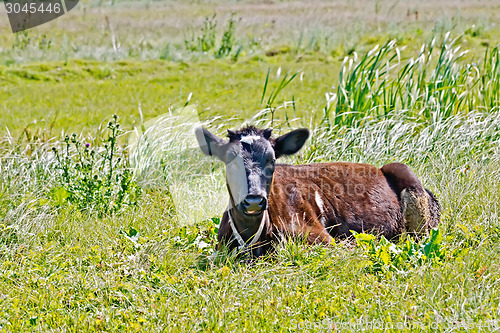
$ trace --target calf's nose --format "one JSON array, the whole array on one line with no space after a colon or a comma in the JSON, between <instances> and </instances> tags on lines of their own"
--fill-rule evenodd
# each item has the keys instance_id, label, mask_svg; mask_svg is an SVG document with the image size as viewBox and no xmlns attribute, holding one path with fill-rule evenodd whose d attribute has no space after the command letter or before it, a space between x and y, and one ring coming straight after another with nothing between
<instances>
[{"instance_id":1,"label":"calf's nose","mask_svg":"<svg viewBox=\"0 0 500 333\"><path fill-rule=\"evenodd\" d=\"M246 212L251 214L253 213L257 213L261 211L265 208L266 203L266 199L263 197L259 195L247 195L244 200L243 199L242 205Z\"/></svg>"}]
</instances>

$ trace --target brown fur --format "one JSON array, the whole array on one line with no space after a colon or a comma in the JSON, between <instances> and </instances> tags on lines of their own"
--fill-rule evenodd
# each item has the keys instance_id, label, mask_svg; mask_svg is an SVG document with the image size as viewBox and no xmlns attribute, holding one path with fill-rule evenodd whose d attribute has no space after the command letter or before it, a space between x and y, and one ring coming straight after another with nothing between
<instances>
[{"instance_id":1,"label":"brown fur","mask_svg":"<svg viewBox=\"0 0 500 333\"><path fill-rule=\"evenodd\" d=\"M410 168L404 164L396 163L385 165L381 169L367 164L348 163L338 162L301 165L293 165L277 164L269 198L269 206L268 210L270 219L260 240L260 246L255 246L252 250L257 257L270 247L272 241L278 241L284 237L305 237L310 244L317 243L329 244L333 237L348 237L352 231L377 233L391 239L405 232L421 234L438 224L440 210L439 205L433 194L425 189ZM219 241L235 247L226 211L223 217L219 233Z\"/></svg>"}]
</instances>

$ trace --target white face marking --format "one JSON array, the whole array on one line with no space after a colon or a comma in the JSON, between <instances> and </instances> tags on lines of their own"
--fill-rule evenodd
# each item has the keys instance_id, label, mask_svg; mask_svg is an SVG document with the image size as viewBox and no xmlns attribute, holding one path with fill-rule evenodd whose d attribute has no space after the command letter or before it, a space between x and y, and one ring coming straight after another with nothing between
<instances>
[{"instance_id":1,"label":"white face marking","mask_svg":"<svg viewBox=\"0 0 500 333\"><path fill-rule=\"evenodd\" d=\"M243 159L238 156L226 165L226 176L227 180L235 205L237 205L242 202L244 198L248 195L248 188L246 178L246 174Z\"/></svg>"},{"instance_id":2,"label":"white face marking","mask_svg":"<svg viewBox=\"0 0 500 333\"><path fill-rule=\"evenodd\" d=\"M247 135L249 136L245 136L241 137L240 142L247 143L247 144L251 144L255 141L259 140L260 138L259 136L251 135Z\"/></svg>"}]
</instances>

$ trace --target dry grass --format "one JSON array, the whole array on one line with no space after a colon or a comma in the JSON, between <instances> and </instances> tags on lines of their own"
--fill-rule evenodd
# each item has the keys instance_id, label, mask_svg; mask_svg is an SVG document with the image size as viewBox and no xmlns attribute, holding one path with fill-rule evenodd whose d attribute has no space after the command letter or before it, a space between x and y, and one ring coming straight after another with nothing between
<instances>
[{"instance_id":1,"label":"dry grass","mask_svg":"<svg viewBox=\"0 0 500 333\"><path fill-rule=\"evenodd\" d=\"M378 43L389 38L400 38L410 46L415 42L419 45L432 34L431 30L440 33L452 30L463 31L475 24L479 33L480 41L469 41L473 47L478 43L488 43L498 37L497 23L500 19L500 7L497 1L396 1L388 0L358 1L291 1L280 2L258 1L247 3L224 1L199 2L147 1L132 2L128 1L105 2L99 1L83 1L70 13L56 20L29 31L30 44L37 44L44 38L51 41L55 51L36 52L32 49L26 52L12 50L19 38L10 33L7 18L2 5L0 9L0 54L8 55L16 62L24 62L30 59L64 59L76 57L107 59L130 57L148 59L160 57L168 44L172 49L168 56L178 60L191 56L179 51L185 38L197 31L206 17L217 14L220 30L233 12L241 19L238 23L237 37L247 45L258 44L259 48L269 51L279 46L293 49L302 48L319 49L341 56L348 52ZM118 55L113 49L112 41L113 33L119 49Z\"/></svg>"}]
</instances>

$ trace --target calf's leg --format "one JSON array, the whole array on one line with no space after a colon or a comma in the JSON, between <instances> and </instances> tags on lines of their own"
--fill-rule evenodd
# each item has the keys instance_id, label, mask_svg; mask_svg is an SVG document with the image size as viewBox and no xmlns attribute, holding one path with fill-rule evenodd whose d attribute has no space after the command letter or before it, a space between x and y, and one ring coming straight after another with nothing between
<instances>
[{"instance_id":1,"label":"calf's leg","mask_svg":"<svg viewBox=\"0 0 500 333\"><path fill-rule=\"evenodd\" d=\"M328 245L332 243L333 239L326 229L321 225L317 225L304 232L307 236L307 240L309 244L321 244Z\"/></svg>"}]
</instances>

